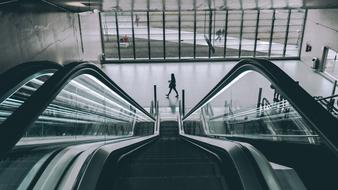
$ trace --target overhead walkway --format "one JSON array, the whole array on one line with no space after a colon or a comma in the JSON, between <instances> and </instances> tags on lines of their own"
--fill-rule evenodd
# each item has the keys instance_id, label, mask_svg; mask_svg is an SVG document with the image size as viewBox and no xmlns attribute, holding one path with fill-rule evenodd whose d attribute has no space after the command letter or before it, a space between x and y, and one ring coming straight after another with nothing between
<instances>
[{"instance_id":1,"label":"overhead walkway","mask_svg":"<svg viewBox=\"0 0 338 190\"><path fill-rule=\"evenodd\" d=\"M338 171L338 137L337 120L294 81L268 60L242 60L193 108L184 115L180 106L177 118L165 115L169 121L161 121L161 114L158 103L152 110L145 110L95 66L88 63L74 63L64 66L38 64L32 71L12 69L12 75L6 73L2 76L13 77L1 93L0 160L0 189L233 189L237 190L280 189L328 189L338 186L335 178ZM240 85L242 77L250 77L253 81L251 86ZM247 94L244 99L238 94Z\"/></svg>"}]
</instances>

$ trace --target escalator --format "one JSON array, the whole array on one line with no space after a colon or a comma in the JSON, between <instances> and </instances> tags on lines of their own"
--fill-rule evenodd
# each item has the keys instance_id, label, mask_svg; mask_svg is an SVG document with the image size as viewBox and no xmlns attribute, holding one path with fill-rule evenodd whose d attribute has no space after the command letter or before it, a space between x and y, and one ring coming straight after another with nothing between
<instances>
[{"instance_id":1,"label":"escalator","mask_svg":"<svg viewBox=\"0 0 338 190\"><path fill-rule=\"evenodd\" d=\"M214 190L229 189L228 185L220 169L220 164L214 155L183 140L179 135L178 122L161 122L160 137L158 140L142 150L134 152L123 159L119 163L118 174L105 174L110 176L107 181L102 181L100 187L97 189L105 189L108 187L112 187L112 189L123 189L127 190L142 189L164 189L162 190L171 189L202 189L216 189ZM117 172L107 169L107 172ZM119 176L115 180L112 176Z\"/></svg>"},{"instance_id":2,"label":"escalator","mask_svg":"<svg viewBox=\"0 0 338 190\"><path fill-rule=\"evenodd\" d=\"M195 107L182 117L182 130L187 134L225 141L233 141L243 143L248 143L256 148L269 160L270 164L277 176L287 171L281 172L274 164L278 164L294 170L300 178L306 189L338 189L336 178L338 174L338 121L331 113L326 110L294 80L269 61L260 59L241 60ZM284 182L279 182L283 189L290 189L283 186Z\"/></svg>"},{"instance_id":3,"label":"escalator","mask_svg":"<svg viewBox=\"0 0 338 190\"><path fill-rule=\"evenodd\" d=\"M98 68L91 64L85 62L81 63L73 63L63 66L49 62L35 62L20 65L10 70L2 75L1 85L0 124L1 137L0 152L0 189L48 189L59 188L63 186L68 188L76 183L77 177L73 174L80 172L81 166L85 164L87 158L99 147L109 144L117 144L143 136L153 134L155 125L154 115L151 115L127 95ZM140 134L132 135L135 130Z\"/></svg>"},{"instance_id":4,"label":"escalator","mask_svg":"<svg viewBox=\"0 0 338 190\"><path fill-rule=\"evenodd\" d=\"M97 67L85 62L47 68L33 69L25 74L15 74L15 69L11 71L13 76L13 84L6 87L7 90L1 91L0 118L0 189L78 189L82 190L103 189L224 189L247 190L269 189L273 190L286 189L291 190L314 189L336 189L338 185L335 179L338 174L338 139L337 120L320 105L295 82L277 67L267 60L242 60L194 107L182 115L182 107L177 121L161 122L157 102L154 110L146 110L137 103ZM22 73L24 69L19 69L17 73Z\"/></svg>"}]
</instances>

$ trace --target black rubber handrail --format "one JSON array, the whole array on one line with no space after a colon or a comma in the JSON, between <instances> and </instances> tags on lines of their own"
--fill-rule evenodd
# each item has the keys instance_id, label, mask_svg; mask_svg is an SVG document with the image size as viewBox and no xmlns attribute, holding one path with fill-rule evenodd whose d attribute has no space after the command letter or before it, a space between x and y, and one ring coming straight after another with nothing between
<instances>
[{"instance_id":1,"label":"black rubber handrail","mask_svg":"<svg viewBox=\"0 0 338 190\"><path fill-rule=\"evenodd\" d=\"M32 79L42 74L58 71L57 70L63 67L59 64L53 62L47 61L37 61L35 62L27 62L16 66L1 74L0 77L0 102L2 102L6 99L11 95L23 85Z\"/></svg>"},{"instance_id":2,"label":"black rubber handrail","mask_svg":"<svg viewBox=\"0 0 338 190\"><path fill-rule=\"evenodd\" d=\"M219 93L222 89L228 85L241 74L246 71L255 71L261 74L265 77L277 88L280 93L298 112L311 127L322 137L325 144L338 156L338 121L322 106L309 94L304 89L300 87L298 83L288 76L285 72L268 60L262 59L246 59L241 61L231 69L219 83L194 107L183 117L183 121L196 111L198 110L211 99Z\"/></svg>"},{"instance_id":3,"label":"black rubber handrail","mask_svg":"<svg viewBox=\"0 0 338 190\"><path fill-rule=\"evenodd\" d=\"M128 95L117 85L102 71L96 66L92 64L85 62L81 62L79 63L72 63L65 66L59 70L51 77L21 106L2 123L0 127L0 157L5 155L18 142L30 125L34 123L46 108L54 99L58 94L64 87L70 81L74 78L82 74L87 74L91 75L95 77L106 85L140 111L147 115L151 120L155 121L155 118L142 107L137 103Z\"/></svg>"}]
</instances>

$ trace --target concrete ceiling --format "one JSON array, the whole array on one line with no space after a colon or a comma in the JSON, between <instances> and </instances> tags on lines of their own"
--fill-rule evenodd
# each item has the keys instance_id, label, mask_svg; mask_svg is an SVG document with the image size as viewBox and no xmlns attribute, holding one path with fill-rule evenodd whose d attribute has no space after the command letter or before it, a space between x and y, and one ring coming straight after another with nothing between
<instances>
[{"instance_id":1,"label":"concrete ceiling","mask_svg":"<svg viewBox=\"0 0 338 190\"><path fill-rule=\"evenodd\" d=\"M5 0L0 0L0 7L15 3L16 4L38 4L44 4L49 6L53 6L61 10L65 10L75 12L79 12L88 11L96 9L99 11L108 11L115 10L128 11L133 10L137 11L152 10L191 10L195 9L200 10L210 9L222 10L226 9L230 10L253 9L277 9L300 8L321 9L334 8L338 8L338 0L83 0L81 1L73 0Z\"/></svg>"}]
</instances>

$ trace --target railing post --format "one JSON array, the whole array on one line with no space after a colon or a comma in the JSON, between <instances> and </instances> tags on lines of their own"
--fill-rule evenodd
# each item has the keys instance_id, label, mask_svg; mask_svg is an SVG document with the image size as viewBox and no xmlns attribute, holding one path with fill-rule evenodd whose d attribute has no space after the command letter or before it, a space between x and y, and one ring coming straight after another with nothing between
<instances>
[{"instance_id":1,"label":"railing post","mask_svg":"<svg viewBox=\"0 0 338 190\"><path fill-rule=\"evenodd\" d=\"M182 114L184 117L185 113L185 91L186 90L182 89Z\"/></svg>"},{"instance_id":2,"label":"railing post","mask_svg":"<svg viewBox=\"0 0 338 190\"><path fill-rule=\"evenodd\" d=\"M178 103L179 105L179 111L180 115L184 115L182 113L181 101L180 99Z\"/></svg>"},{"instance_id":3,"label":"railing post","mask_svg":"<svg viewBox=\"0 0 338 190\"><path fill-rule=\"evenodd\" d=\"M152 99L150 107L150 114L154 115L154 109L155 111L154 107L154 103Z\"/></svg>"},{"instance_id":4,"label":"railing post","mask_svg":"<svg viewBox=\"0 0 338 190\"><path fill-rule=\"evenodd\" d=\"M335 94L337 84L337 80L334 81L334 86L333 87L331 96L334 96Z\"/></svg>"},{"instance_id":5,"label":"railing post","mask_svg":"<svg viewBox=\"0 0 338 190\"><path fill-rule=\"evenodd\" d=\"M332 112L333 111L335 99L332 97L331 97L329 101L329 103L327 107L329 112ZM336 81L335 79L334 84L331 95L332 96L336 95L335 94L337 82L337 79Z\"/></svg>"},{"instance_id":6,"label":"railing post","mask_svg":"<svg viewBox=\"0 0 338 190\"><path fill-rule=\"evenodd\" d=\"M261 105L261 101L262 97L261 98L262 94L262 88L259 88L259 90L257 102L257 116L258 118L260 114L258 110L259 109Z\"/></svg>"},{"instance_id":7,"label":"railing post","mask_svg":"<svg viewBox=\"0 0 338 190\"><path fill-rule=\"evenodd\" d=\"M157 86L155 85L153 86L154 90L154 105L155 103L154 107L156 108L157 104Z\"/></svg>"}]
</instances>

